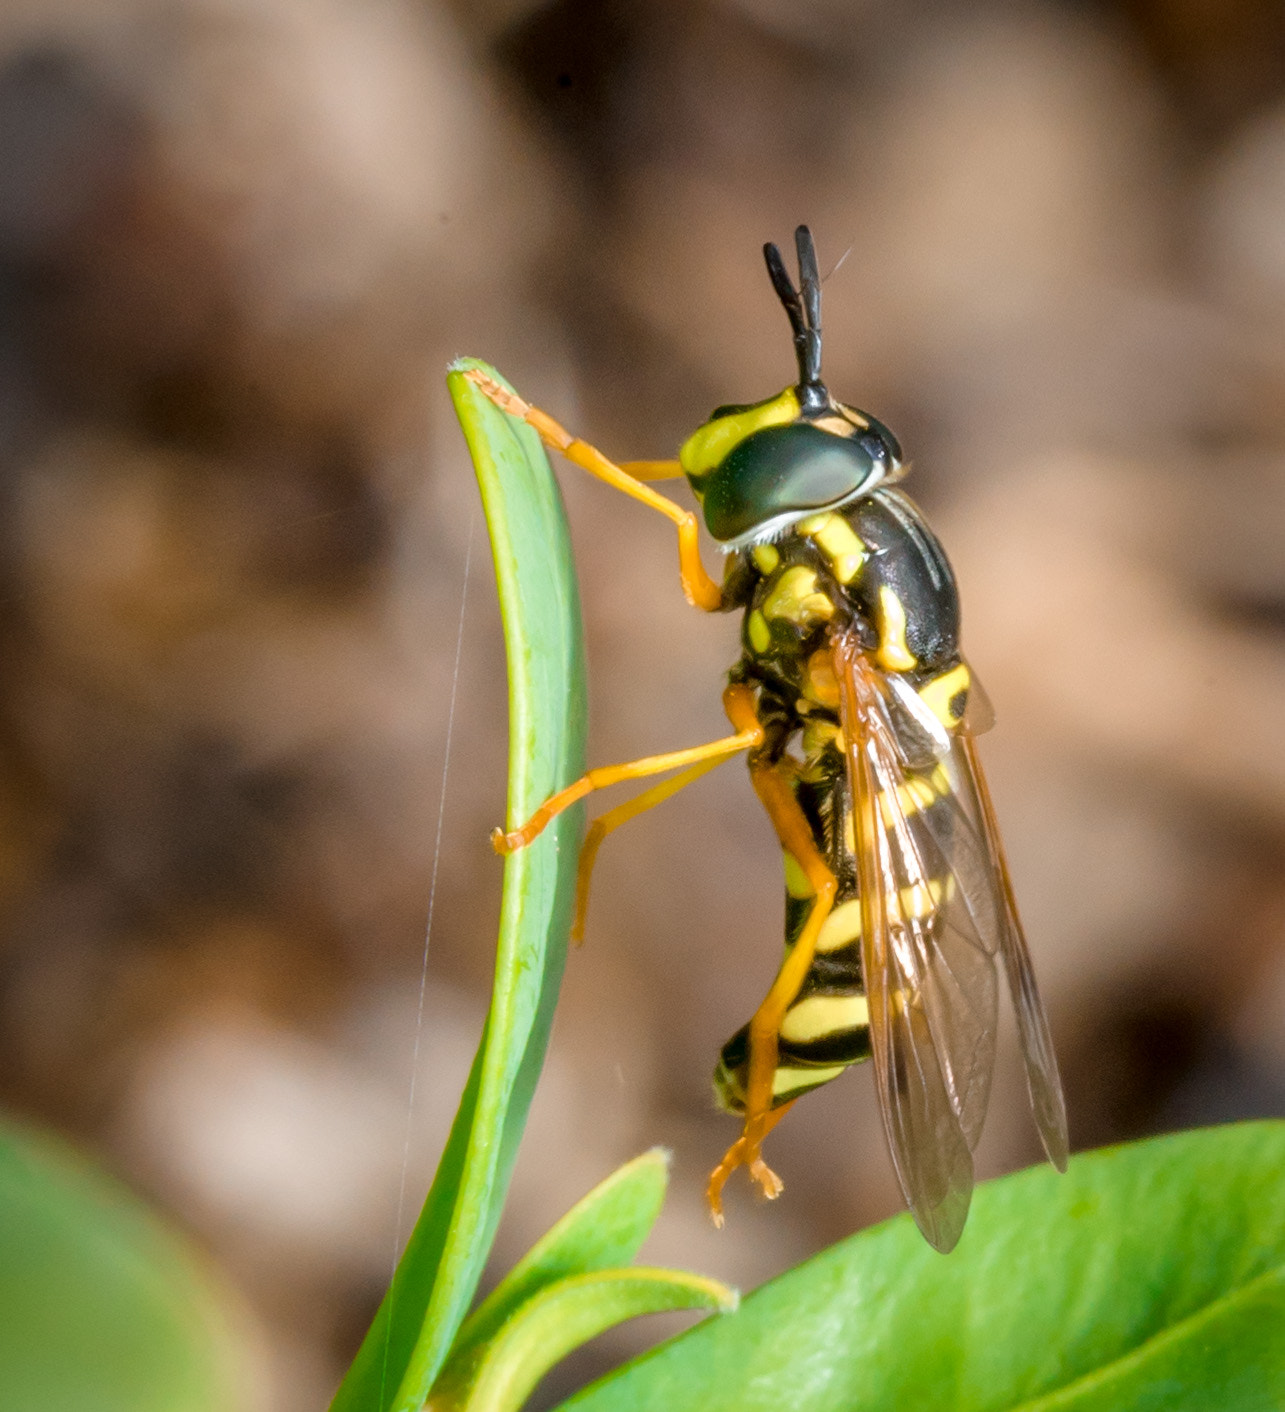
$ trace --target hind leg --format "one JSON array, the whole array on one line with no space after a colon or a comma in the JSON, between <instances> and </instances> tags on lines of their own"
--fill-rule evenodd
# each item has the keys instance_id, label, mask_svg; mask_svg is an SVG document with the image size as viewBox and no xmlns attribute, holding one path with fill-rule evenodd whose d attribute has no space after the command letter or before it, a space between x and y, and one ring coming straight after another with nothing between
<instances>
[{"instance_id":1,"label":"hind leg","mask_svg":"<svg viewBox=\"0 0 1285 1412\"><path fill-rule=\"evenodd\" d=\"M814 900L805 921L770 990L748 1025L748 1067L742 1133L711 1174L706 1196L716 1225L723 1222L721 1192L730 1174L743 1164L769 1199L779 1196L783 1184L761 1158L762 1143L789 1105L773 1106L773 1085L778 1066L780 1026L806 980L815 955L818 936L835 900L838 882L813 840L811 827L794 794L786 767L750 760L752 785L774 826L784 850L795 860L811 887Z\"/></svg>"}]
</instances>

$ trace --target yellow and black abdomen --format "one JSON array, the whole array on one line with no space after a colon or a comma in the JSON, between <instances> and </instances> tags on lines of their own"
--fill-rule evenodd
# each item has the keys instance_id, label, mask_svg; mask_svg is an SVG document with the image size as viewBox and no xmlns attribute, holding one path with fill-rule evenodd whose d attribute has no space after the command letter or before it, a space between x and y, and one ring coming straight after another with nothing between
<instances>
[{"instance_id":1,"label":"yellow and black abdomen","mask_svg":"<svg viewBox=\"0 0 1285 1412\"><path fill-rule=\"evenodd\" d=\"M777 1108L837 1077L844 1069L870 1058L869 1013L862 966L862 911L855 866L855 831L850 790L837 724L814 719L803 738L813 745L793 788L819 848L838 883L834 905L823 923L808 974L781 1022L771 1104ZM886 827L895 819L920 821L931 815L919 836L944 838L952 822L951 784L945 765L907 771L895 801L879 796L879 810ZM927 885L905 886L881 902L902 920L927 931L940 924L940 906L954 893L954 879L944 867L930 875ZM713 1078L719 1104L733 1112L743 1111L748 1077L748 1029L745 1025L724 1046ZM796 942L814 901L814 892L796 859L788 851L783 854L786 887L785 946L787 954ZM944 857L935 849L925 863L944 864Z\"/></svg>"},{"instance_id":2,"label":"yellow and black abdomen","mask_svg":"<svg viewBox=\"0 0 1285 1412\"><path fill-rule=\"evenodd\" d=\"M818 847L839 881L835 904L823 925L811 967L800 990L781 1023L771 1105L775 1108L834 1078L847 1067L870 1057L868 1012L862 975L860 905L850 835L853 823L845 763L837 746L837 727L795 782L795 795L809 821ZM721 1106L736 1113L744 1109L748 1070L748 1028L743 1026L723 1047L713 1081ZM786 882L785 943L787 954L796 941L814 901L814 892L797 860L787 852L783 855Z\"/></svg>"}]
</instances>

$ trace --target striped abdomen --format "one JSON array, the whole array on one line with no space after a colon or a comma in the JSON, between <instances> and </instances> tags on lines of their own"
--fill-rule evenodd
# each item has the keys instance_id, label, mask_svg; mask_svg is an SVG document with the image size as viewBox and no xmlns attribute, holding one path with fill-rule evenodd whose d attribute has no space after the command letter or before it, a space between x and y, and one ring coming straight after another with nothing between
<instances>
[{"instance_id":1,"label":"striped abdomen","mask_svg":"<svg viewBox=\"0 0 1285 1412\"><path fill-rule=\"evenodd\" d=\"M813 756L795 785L795 794L812 827L815 841L839 883L834 906L822 927L808 975L781 1023L771 1106L778 1107L837 1077L845 1068L870 1058L869 1015L861 962L861 907L856 878L854 828L845 762L833 734ZM748 1024L725 1043L713 1078L719 1104L731 1112L743 1112L748 1074ZM797 861L787 851L784 856L786 888L785 944L788 956L813 904L813 891ZM907 776L907 798L898 801L898 812L905 816L940 805L949 786L943 769ZM938 908L942 892L953 880L947 879L922 888L904 888L893 906L905 917L930 918ZM885 802L880 807L887 823L892 811Z\"/></svg>"},{"instance_id":2,"label":"striped abdomen","mask_svg":"<svg viewBox=\"0 0 1285 1412\"><path fill-rule=\"evenodd\" d=\"M795 782L795 794L812 827L814 840L839 881L835 904L820 933L816 954L803 986L782 1021L773 1086L774 1108L836 1077L846 1067L870 1057L870 1048L860 952L861 919L851 836L852 825L845 761L831 739L812 757L804 777ZM748 1024L725 1043L713 1078L720 1105L732 1112L743 1112L748 1064ZM786 889L785 942L787 955L794 944L813 905L813 891L796 859L784 853Z\"/></svg>"}]
</instances>

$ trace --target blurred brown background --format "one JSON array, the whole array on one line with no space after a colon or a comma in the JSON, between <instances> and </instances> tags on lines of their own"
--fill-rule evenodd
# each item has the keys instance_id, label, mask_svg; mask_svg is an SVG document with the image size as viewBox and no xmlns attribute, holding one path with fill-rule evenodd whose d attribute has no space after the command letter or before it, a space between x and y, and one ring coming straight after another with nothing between
<instances>
[{"instance_id":1,"label":"blurred brown background","mask_svg":"<svg viewBox=\"0 0 1285 1412\"><path fill-rule=\"evenodd\" d=\"M500 876L485 833L503 814L506 708L498 617L471 472L442 390L449 357L480 354L572 427L622 458L666 457L717 402L760 399L794 379L790 342L758 249L810 221L826 268L851 250L826 287L826 373L834 391L892 423L918 467L912 484L954 557L963 585L968 646L1002 715L985 747L1064 1067L1076 1146L1285 1109L1285 16L1275 0L1038 0L959 6L940 0L170 0L10 0L0 13L0 634L0 1100L81 1140L198 1235L240 1286L265 1331L264 1409L298 1412L323 1405L373 1310L432 1169L485 1009ZM551 1053L496 1254L504 1265L616 1163L657 1142L675 1149L675 1186L648 1256L752 1284L899 1206L866 1074L850 1075L802 1105L769 1144L788 1193L766 1209L736 1180L727 1231L711 1230L700 1193L733 1128L713 1110L708 1078L718 1046L761 998L780 950L780 861L740 766L730 766L608 842L585 948L571 960ZM719 686L737 627L685 607L666 523L566 470L588 618L595 763L683 746L722 733ZM979 1164L986 1176L1035 1159L1036 1148L1010 1043ZM602 1341L559 1375L564 1391L656 1332L643 1326ZM416 1014L429 894L434 912L422 1028Z\"/></svg>"}]
</instances>

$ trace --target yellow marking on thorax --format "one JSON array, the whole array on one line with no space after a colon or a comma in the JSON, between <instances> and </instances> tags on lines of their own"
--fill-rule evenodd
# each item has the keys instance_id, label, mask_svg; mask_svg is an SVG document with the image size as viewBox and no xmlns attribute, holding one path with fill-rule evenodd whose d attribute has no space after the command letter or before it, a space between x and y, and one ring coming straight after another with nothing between
<instances>
[{"instance_id":1,"label":"yellow marking on thorax","mask_svg":"<svg viewBox=\"0 0 1285 1412\"><path fill-rule=\"evenodd\" d=\"M764 574L770 574L776 569L780 561L780 553L774 545L768 544L761 544L754 547L751 552L751 556L757 568Z\"/></svg>"},{"instance_id":2,"label":"yellow marking on thorax","mask_svg":"<svg viewBox=\"0 0 1285 1412\"><path fill-rule=\"evenodd\" d=\"M880 645L876 657L880 666L889 671L907 671L914 668L916 660L907 647L905 636L907 621L904 607L898 597L887 585L879 588Z\"/></svg>"},{"instance_id":3,"label":"yellow marking on thorax","mask_svg":"<svg viewBox=\"0 0 1285 1412\"><path fill-rule=\"evenodd\" d=\"M794 565L782 572L761 606L766 619L782 619L800 626L816 621L826 621L834 615L835 607L826 594L817 588L817 571L802 565Z\"/></svg>"},{"instance_id":4,"label":"yellow marking on thorax","mask_svg":"<svg viewBox=\"0 0 1285 1412\"><path fill-rule=\"evenodd\" d=\"M801 1087L816 1087L829 1081L845 1071L846 1064L822 1067L803 1067L781 1066L776 1069L773 1076L773 1096L777 1097Z\"/></svg>"},{"instance_id":5,"label":"yellow marking on thorax","mask_svg":"<svg viewBox=\"0 0 1285 1412\"><path fill-rule=\"evenodd\" d=\"M799 521L795 528L815 541L825 555L838 582L846 586L858 576L866 558L866 549L845 518L834 512L823 512Z\"/></svg>"},{"instance_id":6,"label":"yellow marking on thorax","mask_svg":"<svg viewBox=\"0 0 1285 1412\"><path fill-rule=\"evenodd\" d=\"M967 666L961 662L955 667L931 680L919 689L918 694L946 729L952 729L959 724L963 713L955 714L951 708L951 701L962 692L967 693L971 679Z\"/></svg>"},{"instance_id":7,"label":"yellow marking on thorax","mask_svg":"<svg viewBox=\"0 0 1285 1412\"><path fill-rule=\"evenodd\" d=\"M746 626L747 634L751 646L755 652L761 655L766 653L771 644L771 632L763 613L755 608L749 615Z\"/></svg>"},{"instance_id":8,"label":"yellow marking on thorax","mask_svg":"<svg viewBox=\"0 0 1285 1412\"><path fill-rule=\"evenodd\" d=\"M799 418L799 402L792 386L768 401L738 413L731 413L706 423L685 441L679 451L679 461L687 477L699 479L715 469L739 443L755 432L771 426L790 424Z\"/></svg>"}]
</instances>

